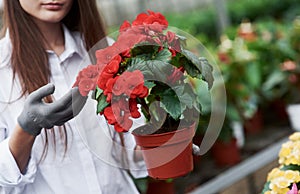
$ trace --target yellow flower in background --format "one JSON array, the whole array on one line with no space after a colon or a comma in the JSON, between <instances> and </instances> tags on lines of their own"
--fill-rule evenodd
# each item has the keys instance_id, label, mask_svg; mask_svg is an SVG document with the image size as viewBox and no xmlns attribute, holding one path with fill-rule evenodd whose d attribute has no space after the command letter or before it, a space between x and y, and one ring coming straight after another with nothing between
<instances>
[{"instance_id":1,"label":"yellow flower in background","mask_svg":"<svg viewBox=\"0 0 300 194\"><path fill-rule=\"evenodd\" d=\"M283 176L284 172L283 174L283 170L282 172L279 168L276 168L272 169L272 170L268 175L268 176L267 180L270 181L276 178L277 177Z\"/></svg>"},{"instance_id":2,"label":"yellow flower in background","mask_svg":"<svg viewBox=\"0 0 300 194\"><path fill-rule=\"evenodd\" d=\"M265 194L286 194L290 189L289 187L294 183L300 182L300 173L299 171L287 170L283 170L279 168L274 168L268 175L267 180L270 184L269 185L269 190L264 193Z\"/></svg>"},{"instance_id":3,"label":"yellow flower in background","mask_svg":"<svg viewBox=\"0 0 300 194\"><path fill-rule=\"evenodd\" d=\"M292 134L289 138L291 141L300 141L300 132L296 132Z\"/></svg>"},{"instance_id":4,"label":"yellow flower in background","mask_svg":"<svg viewBox=\"0 0 300 194\"><path fill-rule=\"evenodd\" d=\"M291 144L290 146L291 142L288 142L283 144L281 149L279 153L279 158L281 158L279 159L284 158L291 154L292 149L291 148Z\"/></svg>"},{"instance_id":5,"label":"yellow flower in background","mask_svg":"<svg viewBox=\"0 0 300 194\"><path fill-rule=\"evenodd\" d=\"M274 194L274 192L272 191L268 191L263 194Z\"/></svg>"},{"instance_id":6,"label":"yellow flower in background","mask_svg":"<svg viewBox=\"0 0 300 194\"><path fill-rule=\"evenodd\" d=\"M272 193L281 194L286 194L289 190L289 188L287 187L279 186L276 184L272 184L271 182L270 187L270 189L274 192Z\"/></svg>"},{"instance_id":7,"label":"yellow flower in background","mask_svg":"<svg viewBox=\"0 0 300 194\"><path fill-rule=\"evenodd\" d=\"M292 180L294 182L299 182L300 180L300 175L299 171L287 170L286 172L285 170L284 177L285 178L289 180Z\"/></svg>"},{"instance_id":8,"label":"yellow flower in background","mask_svg":"<svg viewBox=\"0 0 300 194\"><path fill-rule=\"evenodd\" d=\"M296 165L300 165L300 132L296 132L289 137L290 140L282 145L281 149L279 153L279 164L285 165L289 165L291 164Z\"/></svg>"},{"instance_id":9,"label":"yellow flower in background","mask_svg":"<svg viewBox=\"0 0 300 194\"><path fill-rule=\"evenodd\" d=\"M262 193L265 194L289 194L297 192L300 193L296 189L290 189L300 183L300 132L296 132L289 136L289 141L283 143L280 150L278 155L279 157L279 161L280 167L274 168L268 173L267 180Z\"/></svg>"},{"instance_id":10,"label":"yellow flower in background","mask_svg":"<svg viewBox=\"0 0 300 194\"><path fill-rule=\"evenodd\" d=\"M290 185L292 181L287 179L284 177L278 177L276 178L271 181L270 188L275 191L280 190L286 188Z\"/></svg>"}]
</instances>

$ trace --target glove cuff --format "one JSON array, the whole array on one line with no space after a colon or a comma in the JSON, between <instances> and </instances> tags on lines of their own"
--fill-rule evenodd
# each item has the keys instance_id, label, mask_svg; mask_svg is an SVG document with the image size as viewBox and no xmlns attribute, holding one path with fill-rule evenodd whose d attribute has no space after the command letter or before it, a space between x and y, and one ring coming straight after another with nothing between
<instances>
[{"instance_id":1,"label":"glove cuff","mask_svg":"<svg viewBox=\"0 0 300 194\"><path fill-rule=\"evenodd\" d=\"M24 117L22 113L17 119L18 122L21 128L26 132L34 136L36 136L40 134L42 128L38 127L35 125L34 121L30 122L28 122L27 117L28 119L28 115ZM26 121L27 119L27 123Z\"/></svg>"}]
</instances>

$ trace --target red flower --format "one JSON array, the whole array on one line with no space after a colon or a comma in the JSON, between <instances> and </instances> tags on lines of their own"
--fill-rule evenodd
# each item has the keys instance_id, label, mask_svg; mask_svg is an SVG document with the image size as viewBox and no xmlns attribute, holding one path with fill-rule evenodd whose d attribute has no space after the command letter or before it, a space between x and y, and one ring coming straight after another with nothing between
<instances>
[{"instance_id":1,"label":"red flower","mask_svg":"<svg viewBox=\"0 0 300 194\"><path fill-rule=\"evenodd\" d=\"M122 56L126 58L130 58L131 56L130 49L128 49L126 50L121 53Z\"/></svg>"},{"instance_id":2,"label":"red flower","mask_svg":"<svg viewBox=\"0 0 300 194\"><path fill-rule=\"evenodd\" d=\"M114 74L111 74L105 71L102 71L102 72L99 77L97 81L97 86L103 90L107 89L106 88L106 85L109 79L113 78Z\"/></svg>"},{"instance_id":3,"label":"red flower","mask_svg":"<svg viewBox=\"0 0 300 194\"><path fill-rule=\"evenodd\" d=\"M131 127L133 123L133 121L127 117L128 118L124 117L124 119L120 122L116 123L114 126L116 131L119 132L128 132Z\"/></svg>"},{"instance_id":4,"label":"red flower","mask_svg":"<svg viewBox=\"0 0 300 194\"><path fill-rule=\"evenodd\" d=\"M138 98L136 97L142 98L146 97L148 94L148 89L145 85L144 87L144 84L140 84L138 85L134 88L130 94L130 98Z\"/></svg>"},{"instance_id":5,"label":"red flower","mask_svg":"<svg viewBox=\"0 0 300 194\"><path fill-rule=\"evenodd\" d=\"M132 30L127 30L127 31L123 33L119 36L117 41L116 43L116 47L119 49L120 53L121 53L130 49L135 45L141 42L146 40L147 36L144 34L135 32Z\"/></svg>"},{"instance_id":6,"label":"red flower","mask_svg":"<svg viewBox=\"0 0 300 194\"><path fill-rule=\"evenodd\" d=\"M117 55L112 59L118 61L119 64L122 60L122 57L119 55Z\"/></svg>"},{"instance_id":7,"label":"red flower","mask_svg":"<svg viewBox=\"0 0 300 194\"><path fill-rule=\"evenodd\" d=\"M177 56L175 55L179 52L181 52L180 40L179 39L176 35L175 33L168 31L166 35L166 39L169 46L169 50L171 51L172 55L173 56Z\"/></svg>"},{"instance_id":8,"label":"red flower","mask_svg":"<svg viewBox=\"0 0 300 194\"><path fill-rule=\"evenodd\" d=\"M113 124L112 125L116 123L117 122L115 116L115 115L111 106L109 106L105 108L103 113L105 117L109 124Z\"/></svg>"},{"instance_id":9,"label":"red flower","mask_svg":"<svg viewBox=\"0 0 300 194\"><path fill-rule=\"evenodd\" d=\"M105 67L103 71L104 71L109 74L112 74L113 75L117 73L119 68L119 62L118 60L114 60L114 59L108 63Z\"/></svg>"},{"instance_id":10,"label":"red flower","mask_svg":"<svg viewBox=\"0 0 300 194\"><path fill-rule=\"evenodd\" d=\"M118 95L125 94L129 97L132 98L141 97L145 97L148 93L148 88L144 86L144 77L140 70L136 70L132 72L129 72L127 71L120 75L118 79L116 81L114 86L113 87L112 91L114 95Z\"/></svg>"},{"instance_id":11,"label":"red flower","mask_svg":"<svg viewBox=\"0 0 300 194\"><path fill-rule=\"evenodd\" d=\"M127 132L130 128L131 127L133 122L132 121L129 117L130 117L129 102L123 97L124 98L120 98L112 103L112 109L115 114L114 115L116 119L116 123L114 125L115 129L119 132Z\"/></svg>"},{"instance_id":12,"label":"red flower","mask_svg":"<svg viewBox=\"0 0 300 194\"><path fill-rule=\"evenodd\" d=\"M223 52L219 52L218 55L219 60L224 63L226 64L230 64L230 57L227 53Z\"/></svg>"},{"instance_id":13,"label":"red flower","mask_svg":"<svg viewBox=\"0 0 300 194\"><path fill-rule=\"evenodd\" d=\"M125 93L126 81L127 80L122 79L125 77L121 76L117 76L115 79L114 85L112 87L112 91L113 95L119 96Z\"/></svg>"},{"instance_id":14,"label":"red flower","mask_svg":"<svg viewBox=\"0 0 300 194\"><path fill-rule=\"evenodd\" d=\"M110 78L107 82L106 84L106 88L105 88L103 93L104 93L105 96L107 96L106 101L109 102L111 101L112 97L112 88L113 88L115 83L118 78L118 76L114 78Z\"/></svg>"},{"instance_id":15,"label":"red flower","mask_svg":"<svg viewBox=\"0 0 300 194\"><path fill-rule=\"evenodd\" d=\"M138 14L136 18L132 23L133 26L143 25L145 20L150 16L146 13L141 13L139 14Z\"/></svg>"},{"instance_id":16,"label":"red flower","mask_svg":"<svg viewBox=\"0 0 300 194\"><path fill-rule=\"evenodd\" d=\"M101 73L100 71L100 75L97 81L97 86L103 90L107 89L106 88L106 85L109 79L113 78L118 71L119 69L119 63L121 62L121 58L120 55L118 55L112 59L107 65L105 65L102 71Z\"/></svg>"},{"instance_id":17,"label":"red flower","mask_svg":"<svg viewBox=\"0 0 300 194\"><path fill-rule=\"evenodd\" d=\"M99 66L97 65L90 65L80 71L73 86L73 87L78 86L80 94L83 96L87 96L89 92L90 91L95 89L96 85L95 83L99 74Z\"/></svg>"},{"instance_id":18,"label":"red flower","mask_svg":"<svg viewBox=\"0 0 300 194\"><path fill-rule=\"evenodd\" d=\"M76 81L73 86L74 88L74 86L78 86L81 79L86 78L92 79L96 79L98 77L99 71L99 66L97 65L90 65L86 67L80 71L76 79Z\"/></svg>"},{"instance_id":19,"label":"red flower","mask_svg":"<svg viewBox=\"0 0 300 194\"><path fill-rule=\"evenodd\" d=\"M166 19L161 13L157 12L156 13L152 11L148 10L148 14L144 13L139 14L136 18L132 23L133 26L145 26L149 27L149 29L157 32L161 32L162 30L166 29L168 25L168 21Z\"/></svg>"},{"instance_id":20,"label":"red flower","mask_svg":"<svg viewBox=\"0 0 300 194\"><path fill-rule=\"evenodd\" d=\"M141 115L139 111L138 110L137 103L136 99L130 98L129 101L129 107L130 113L132 118L139 118Z\"/></svg>"},{"instance_id":21,"label":"red flower","mask_svg":"<svg viewBox=\"0 0 300 194\"><path fill-rule=\"evenodd\" d=\"M98 65L102 66L108 63L117 56L120 52L117 47L113 45L108 47L107 47L104 49L97 50L95 54L96 54L97 62Z\"/></svg>"},{"instance_id":22,"label":"red flower","mask_svg":"<svg viewBox=\"0 0 300 194\"><path fill-rule=\"evenodd\" d=\"M128 30L131 26L130 22L126 20L125 20L121 26L120 25L119 32L121 33Z\"/></svg>"},{"instance_id":23,"label":"red flower","mask_svg":"<svg viewBox=\"0 0 300 194\"><path fill-rule=\"evenodd\" d=\"M95 89L96 85L94 80L92 79L82 78L84 79L81 79L78 85L79 91L82 96L87 96L89 92L90 91Z\"/></svg>"}]
</instances>

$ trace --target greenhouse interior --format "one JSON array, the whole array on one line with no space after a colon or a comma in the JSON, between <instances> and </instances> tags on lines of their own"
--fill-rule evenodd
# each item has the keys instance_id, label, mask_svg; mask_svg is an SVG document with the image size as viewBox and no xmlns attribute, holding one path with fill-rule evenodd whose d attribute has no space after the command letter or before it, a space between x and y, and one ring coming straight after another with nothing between
<instances>
[{"instance_id":1,"label":"greenhouse interior","mask_svg":"<svg viewBox=\"0 0 300 194\"><path fill-rule=\"evenodd\" d=\"M196 100L191 103L185 101L193 96L181 99L187 103L186 107L193 106L196 101L200 103L200 113L197 117L197 124L192 139L193 144L201 150L196 154L191 154L193 168L187 174L163 179L148 176L140 178L131 177L139 193L144 194L293 194L300 194L300 0L262 0L258 1L248 0L172 0L168 1L154 0L97 0L97 7L107 28L107 36L113 40L118 32L123 33L122 26L127 25L133 28L136 23L132 22L142 18L136 17L143 12L157 18L146 28L154 33L154 25L162 21L167 21L167 28L178 32L178 40L185 42L187 48L197 56L206 58L209 65L197 58L193 58L184 51L182 55L178 54L175 47L169 46L168 56L175 56L174 61L180 63L180 56L186 56L191 63L200 64L202 75L193 75L202 81L190 80L195 90ZM158 89L159 84L147 80L145 86L162 95L164 88ZM172 104L172 99L167 100L168 95L165 99L169 102L160 106L165 110L176 109L177 105ZM103 94L100 85L96 92L96 99ZM98 109L101 100L97 99L98 103L97 113L102 114L103 109ZM163 45L157 34L156 44ZM193 70L187 66L183 67L190 74ZM141 51L137 49L128 55L133 55ZM0 7L3 13L3 2L0 1ZM158 56L162 61L165 53ZM211 72L206 69L212 67ZM0 194L2 189L0 180Z\"/></svg>"}]
</instances>

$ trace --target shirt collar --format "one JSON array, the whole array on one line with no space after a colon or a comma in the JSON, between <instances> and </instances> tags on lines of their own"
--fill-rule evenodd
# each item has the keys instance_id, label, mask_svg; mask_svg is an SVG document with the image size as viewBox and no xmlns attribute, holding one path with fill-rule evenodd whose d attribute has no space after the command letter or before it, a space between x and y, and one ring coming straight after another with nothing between
<instances>
[{"instance_id":1,"label":"shirt collar","mask_svg":"<svg viewBox=\"0 0 300 194\"><path fill-rule=\"evenodd\" d=\"M68 28L64 25L63 26L63 30L65 41L65 49L63 53L59 56L60 60L63 61L67 59L69 57L76 53L77 54L82 58L84 57L86 52L84 47L82 43L82 39L80 38L80 34L77 32L70 32ZM51 51L47 50L48 53L53 53L53 51Z\"/></svg>"}]
</instances>

